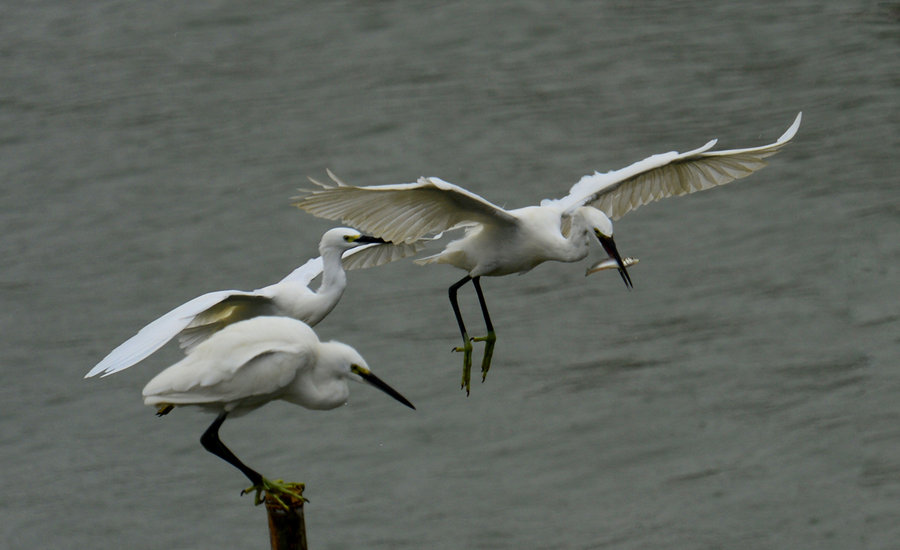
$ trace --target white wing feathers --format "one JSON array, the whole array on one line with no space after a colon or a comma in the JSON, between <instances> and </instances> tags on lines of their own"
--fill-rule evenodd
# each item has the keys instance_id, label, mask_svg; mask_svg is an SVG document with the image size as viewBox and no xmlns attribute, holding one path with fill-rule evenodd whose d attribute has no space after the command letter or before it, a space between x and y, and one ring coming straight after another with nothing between
<instances>
[{"instance_id":1,"label":"white wing feathers","mask_svg":"<svg viewBox=\"0 0 900 550\"><path fill-rule=\"evenodd\" d=\"M309 260L301 266L295 269L277 283L292 282L301 283L307 287L323 270L323 261L321 257L316 257Z\"/></svg>"},{"instance_id":2,"label":"white wing feathers","mask_svg":"<svg viewBox=\"0 0 900 550\"><path fill-rule=\"evenodd\" d=\"M365 269L382 265L416 254L425 247L425 240L431 239L425 239L414 242L406 243L369 244L352 249L344 253L342 257L342 263L345 270Z\"/></svg>"},{"instance_id":3,"label":"white wing feathers","mask_svg":"<svg viewBox=\"0 0 900 550\"><path fill-rule=\"evenodd\" d=\"M316 182L322 189L310 191L305 195L297 198L296 206L316 216L328 219L339 220L363 231L396 243L412 243L428 235L444 231L464 224L479 223L495 224L516 223L516 219L503 209L475 194L451 183L433 177L419 179L417 183L363 187L349 186L339 181L333 186Z\"/></svg>"},{"instance_id":4,"label":"white wing feathers","mask_svg":"<svg viewBox=\"0 0 900 550\"><path fill-rule=\"evenodd\" d=\"M227 300L232 300L236 297L245 297L251 300L241 300L241 304L232 304L239 312L233 318L238 320L269 312L272 297L278 284L286 282L301 283L307 287L324 270L321 256L309 260L275 284L249 292L236 290L225 290L206 293L179 306L147 325L112 351L84 376L89 377L98 375L107 376L133 366L153 353L177 336L181 338L181 346L187 353L222 326L229 323L228 315L215 316L196 328L188 328L197 316L210 313L211 309ZM343 254L344 269L359 269L377 266L403 258L419 252L425 245L422 241L405 244L371 244L352 249Z\"/></svg>"},{"instance_id":5,"label":"white wing feathers","mask_svg":"<svg viewBox=\"0 0 900 550\"><path fill-rule=\"evenodd\" d=\"M425 241L431 239L424 239L410 243L402 243L370 244L358 247L345 252L342 257L342 265L345 270L365 269L382 265L396 261L418 253L425 247ZM321 256L309 260L303 265L297 268L278 282L299 282L308 287L315 278L323 272L323 262Z\"/></svg>"},{"instance_id":6,"label":"white wing feathers","mask_svg":"<svg viewBox=\"0 0 900 550\"><path fill-rule=\"evenodd\" d=\"M346 251L342 256L342 265L345 270L363 269L375 267L414 255L425 247L424 240L415 242L395 244L391 243L368 244ZM315 278L323 272L323 261L321 257L314 257L293 271L278 282L294 282L309 286ZM253 291L257 293L262 291L269 287Z\"/></svg>"},{"instance_id":7,"label":"white wing feathers","mask_svg":"<svg viewBox=\"0 0 900 550\"><path fill-rule=\"evenodd\" d=\"M310 329L299 323L282 318L259 317L247 323L230 325L193 349L191 353L153 378L143 390L144 397L158 397L150 401L178 403L183 396L193 403L203 400L203 388L216 388L210 394L210 401L224 401L271 393L288 385L297 376L297 363L310 363L313 353L311 343L318 341ZM257 358L268 357L264 371L257 372ZM272 355L283 356L284 361L271 361ZM308 358L298 360L298 356Z\"/></svg>"},{"instance_id":8,"label":"white wing feathers","mask_svg":"<svg viewBox=\"0 0 900 550\"><path fill-rule=\"evenodd\" d=\"M765 158L776 153L795 136L803 114L799 112L793 123L775 143L754 148L714 151L709 151L717 141L712 140L700 148L684 153L671 152L652 156L619 170L585 176L571 188L568 196L555 201L544 201L544 204L555 204L567 212L583 205L589 205L601 210L614 220L619 218L628 212L645 204L667 197L687 194L725 184L748 175L766 166Z\"/></svg>"},{"instance_id":9,"label":"white wing feathers","mask_svg":"<svg viewBox=\"0 0 900 550\"><path fill-rule=\"evenodd\" d=\"M118 346L84 376L90 377L100 374L107 376L136 364L156 351L186 328L196 316L232 296L253 296L254 293L232 290L224 290L203 294L175 308L144 327L136 334Z\"/></svg>"}]
</instances>

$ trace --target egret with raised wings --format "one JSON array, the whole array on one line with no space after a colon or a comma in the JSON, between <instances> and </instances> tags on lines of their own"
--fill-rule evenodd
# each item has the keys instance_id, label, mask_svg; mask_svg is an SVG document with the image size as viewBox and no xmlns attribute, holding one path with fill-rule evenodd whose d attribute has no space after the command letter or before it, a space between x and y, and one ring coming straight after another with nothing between
<instances>
[{"instance_id":1,"label":"egret with raised wings","mask_svg":"<svg viewBox=\"0 0 900 550\"><path fill-rule=\"evenodd\" d=\"M539 205L506 210L463 188L434 177L420 178L417 183L360 187L344 184L331 174L334 185L312 181L322 188L308 191L295 202L296 206L319 217L342 221L393 242L413 242L427 235L456 228L465 228L464 237L449 243L439 254L421 259L418 263L446 263L466 271L467 275L449 287L449 296L464 344L455 350L464 352L462 386L469 392L472 341L485 341L482 363L482 380L488 371L496 338L479 281L481 276L498 276L525 272L546 261L576 262L587 256L591 234L598 239L609 257L593 267L606 267L613 260L627 286L631 287L630 277L614 243L612 222L635 208L666 197L686 194L715 187L749 175L765 166L765 158L776 153L795 136L801 121L801 112L784 134L773 143L753 148L712 151L716 139L685 153L671 152L652 156L620 170L583 176L562 199L544 199ZM470 280L474 286L487 328L487 335L470 339L457 304L457 290Z\"/></svg>"},{"instance_id":2,"label":"egret with raised wings","mask_svg":"<svg viewBox=\"0 0 900 550\"><path fill-rule=\"evenodd\" d=\"M252 291L226 290L209 292L182 304L144 327L135 335L117 347L85 375L89 377L99 374L106 376L125 369L141 361L178 335L182 348L189 349L224 327L238 321L262 315L282 315L298 319L312 326L321 321L338 303L346 286L346 269L365 268L380 265L418 252L423 245L415 242L393 244L349 228L334 228L323 234L319 246L320 257L311 259L277 283ZM316 292L310 289L309 285L321 273L323 278Z\"/></svg>"},{"instance_id":3,"label":"egret with raised wings","mask_svg":"<svg viewBox=\"0 0 900 550\"><path fill-rule=\"evenodd\" d=\"M302 484L289 484L267 479L243 463L219 438L219 429L227 417L243 415L271 401L279 399L313 410L331 410L347 402L349 395L348 380L365 382L379 389L410 408L415 408L409 401L370 371L365 361L355 349L340 342L320 342L314 331L303 322L286 317L261 316L229 325L188 351L186 357L163 371L147 383L142 392L145 404L157 407L157 415L162 416L179 406L198 406L219 414L201 437L202 447L236 467L251 481L253 486L243 492L256 491L256 504L261 503L261 494L264 490L277 498L286 493L302 499Z\"/></svg>"}]
</instances>

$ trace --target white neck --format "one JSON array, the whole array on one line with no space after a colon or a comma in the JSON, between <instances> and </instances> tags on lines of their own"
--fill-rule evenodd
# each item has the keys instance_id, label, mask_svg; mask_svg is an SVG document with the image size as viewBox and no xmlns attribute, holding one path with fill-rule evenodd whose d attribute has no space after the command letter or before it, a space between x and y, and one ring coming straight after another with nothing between
<instances>
[{"instance_id":1,"label":"white neck","mask_svg":"<svg viewBox=\"0 0 900 550\"><path fill-rule=\"evenodd\" d=\"M346 274L343 267L341 259L343 250L331 248L322 253L323 267L322 281L316 292L319 295L337 293L338 297L342 294L346 284Z\"/></svg>"},{"instance_id":2,"label":"white neck","mask_svg":"<svg viewBox=\"0 0 900 550\"><path fill-rule=\"evenodd\" d=\"M567 250L561 252L564 257L561 261L575 262L584 258L589 254L591 237L593 233L593 229L585 218L580 212L576 212L571 219L571 225L569 233L566 239L568 246Z\"/></svg>"},{"instance_id":3,"label":"white neck","mask_svg":"<svg viewBox=\"0 0 900 550\"><path fill-rule=\"evenodd\" d=\"M334 345L330 343L320 343L318 347L318 356L314 368L306 370L297 376L282 398L288 401L313 410L328 410L339 406L346 402L349 397L349 389L347 379L339 374L341 370L341 366L345 361L343 356L340 352L333 349Z\"/></svg>"}]
</instances>

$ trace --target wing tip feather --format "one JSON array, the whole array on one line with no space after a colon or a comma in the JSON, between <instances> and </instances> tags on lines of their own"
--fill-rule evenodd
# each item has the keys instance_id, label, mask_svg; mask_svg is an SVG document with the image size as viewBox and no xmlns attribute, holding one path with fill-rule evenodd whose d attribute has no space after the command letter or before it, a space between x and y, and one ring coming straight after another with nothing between
<instances>
[{"instance_id":1,"label":"wing tip feather","mask_svg":"<svg viewBox=\"0 0 900 550\"><path fill-rule=\"evenodd\" d=\"M802 116L803 112L799 111L793 122L785 132L780 136L776 142L778 144L782 144L787 142L791 140L796 134L800 126L802 120Z\"/></svg>"}]
</instances>

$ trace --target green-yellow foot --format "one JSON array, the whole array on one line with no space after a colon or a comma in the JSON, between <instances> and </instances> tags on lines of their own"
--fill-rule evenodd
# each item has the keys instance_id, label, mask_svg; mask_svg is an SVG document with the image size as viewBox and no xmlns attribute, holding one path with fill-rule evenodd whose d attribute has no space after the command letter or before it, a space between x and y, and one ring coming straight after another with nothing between
<instances>
[{"instance_id":1,"label":"green-yellow foot","mask_svg":"<svg viewBox=\"0 0 900 550\"><path fill-rule=\"evenodd\" d=\"M482 383L485 379L490 368L493 352L496 340L496 335L493 331L489 331L486 336L472 338L472 341L481 341L485 342L485 346L481 368L482 374Z\"/></svg>"},{"instance_id":2,"label":"green-yellow foot","mask_svg":"<svg viewBox=\"0 0 900 550\"><path fill-rule=\"evenodd\" d=\"M454 347L452 351L459 352L463 352L464 355L463 360L463 371L461 388L466 390L467 395L469 395L470 389L470 384L472 361L472 353L473 347L469 338L465 335L463 347Z\"/></svg>"},{"instance_id":3,"label":"green-yellow foot","mask_svg":"<svg viewBox=\"0 0 900 550\"><path fill-rule=\"evenodd\" d=\"M255 491L254 502L255 505L259 505L266 501L263 493L274 498L283 507L287 510L292 509L282 500L282 496L286 496L301 502L308 502L308 499L303 497L303 492L305 485L302 483L291 483L280 480L270 480L264 477L261 483L250 487L241 491L241 495L248 494Z\"/></svg>"}]
</instances>

